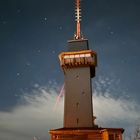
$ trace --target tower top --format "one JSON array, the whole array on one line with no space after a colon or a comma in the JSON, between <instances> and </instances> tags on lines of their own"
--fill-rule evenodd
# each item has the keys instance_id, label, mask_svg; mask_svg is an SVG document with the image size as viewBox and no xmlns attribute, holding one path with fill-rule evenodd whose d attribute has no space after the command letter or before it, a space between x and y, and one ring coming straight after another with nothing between
<instances>
[{"instance_id":1,"label":"tower top","mask_svg":"<svg viewBox=\"0 0 140 140\"><path fill-rule=\"evenodd\" d=\"M77 41L77 39L82 39L81 31L80 27L81 17L81 0L75 0L75 14L76 28L76 32L74 36L74 37Z\"/></svg>"}]
</instances>

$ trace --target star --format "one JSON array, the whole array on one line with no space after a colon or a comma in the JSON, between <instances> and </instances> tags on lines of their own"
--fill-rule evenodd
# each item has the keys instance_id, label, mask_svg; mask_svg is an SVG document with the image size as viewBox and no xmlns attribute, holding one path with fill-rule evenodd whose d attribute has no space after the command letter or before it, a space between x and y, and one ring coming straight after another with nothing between
<instances>
[{"instance_id":1,"label":"star","mask_svg":"<svg viewBox=\"0 0 140 140\"><path fill-rule=\"evenodd\" d=\"M21 74L19 72L15 75L20 76Z\"/></svg>"}]
</instances>

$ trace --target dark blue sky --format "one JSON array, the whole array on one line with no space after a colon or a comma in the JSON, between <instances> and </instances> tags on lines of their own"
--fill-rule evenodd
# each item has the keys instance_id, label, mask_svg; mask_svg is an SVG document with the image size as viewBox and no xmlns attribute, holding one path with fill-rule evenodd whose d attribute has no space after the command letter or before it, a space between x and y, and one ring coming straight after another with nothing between
<instances>
[{"instance_id":1,"label":"dark blue sky","mask_svg":"<svg viewBox=\"0 0 140 140\"><path fill-rule=\"evenodd\" d=\"M56 97L59 93L64 81L63 73L59 65L58 54L63 51L67 51L67 40L72 39L75 31L74 10L74 0L0 0L0 137L4 140L29 140L36 136L43 140L49 139L49 135L47 131L52 128L62 127L63 109L63 100L60 100L60 103L56 105ZM82 0L82 32L85 38L89 39L89 48L97 51L98 57L98 66L96 70L96 76L93 80L93 106L94 113L97 117L97 125L104 127L123 127L125 130L125 138L129 139L134 127L138 122L140 114L140 49L140 0ZM54 105L56 106L56 110L54 112Z\"/></svg>"},{"instance_id":2,"label":"dark blue sky","mask_svg":"<svg viewBox=\"0 0 140 140\"><path fill-rule=\"evenodd\" d=\"M68 39L72 39L75 30L74 15L74 0L61 0L57 1L47 0L1 0L0 3L0 110L8 110L17 104L17 102L21 95L34 89L36 85L44 86L49 84L50 81L55 81L62 86L63 83L63 73L59 66L58 55L61 51L66 50L66 44ZM98 92L99 89L95 86L98 82L103 95L109 89L113 97L119 98L121 97L136 100L139 104L140 98L139 92L140 90L140 35L140 0L82 0L82 31L84 36L89 39L90 48L96 50L98 55L98 62L97 75L94 82L94 86ZM111 84L103 84L102 80L106 81L106 83L111 80Z\"/></svg>"}]
</instances>

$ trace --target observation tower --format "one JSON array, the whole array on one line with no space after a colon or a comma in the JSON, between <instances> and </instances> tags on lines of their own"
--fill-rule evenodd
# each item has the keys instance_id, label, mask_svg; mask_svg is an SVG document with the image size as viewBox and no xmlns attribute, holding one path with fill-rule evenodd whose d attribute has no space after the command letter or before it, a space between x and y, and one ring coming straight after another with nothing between
<instances>
[{"instance_id":1,"label":"observation tower","mask_svg":"<svg viewBox=\"0 0 140 140\"><path fill-rule=\"evenodd\" d=\"M76 33L74 34L74 38L73 40L69 40L67 44L67 52L63 52L59 54L60 65L64 73L65 86L64 105L64 118L63 127L58 129L48 131L51 135L51 140L122 140L122 134L124 130L123 128L105 128L99 127L95 123L95 116L93 116L92 92L92 83L91 79L95 77L95 69L97 65L97 56L96 51L92 50L89 49L88 40L84 38L83 37L81 33L81 27L80 29L81 19L81 1L79 0L75 0L76 6L75 10L76 18Z\"/></svg>"}]
</instances>

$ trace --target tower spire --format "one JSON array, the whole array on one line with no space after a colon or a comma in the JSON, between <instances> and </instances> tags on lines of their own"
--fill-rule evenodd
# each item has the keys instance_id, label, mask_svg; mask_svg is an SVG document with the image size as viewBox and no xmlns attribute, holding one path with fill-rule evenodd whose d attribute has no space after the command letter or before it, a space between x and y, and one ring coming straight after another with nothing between
<instances>
[{"instance_id":1,"label":"tower spire","mask_svg":"<svg viewBox=\"0 0 140 140\"><path fill-rule=\"evenodd\" d=\"M81 0L75 0L76 7L75 8L75 14L76 26L76 30L75 39L81 39L82 38L81 35L80 23L81 21L81 3L80 5Z\"/></svg>"}]
</instances>

